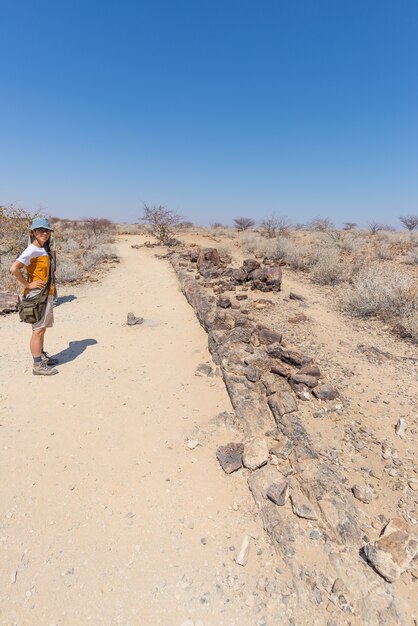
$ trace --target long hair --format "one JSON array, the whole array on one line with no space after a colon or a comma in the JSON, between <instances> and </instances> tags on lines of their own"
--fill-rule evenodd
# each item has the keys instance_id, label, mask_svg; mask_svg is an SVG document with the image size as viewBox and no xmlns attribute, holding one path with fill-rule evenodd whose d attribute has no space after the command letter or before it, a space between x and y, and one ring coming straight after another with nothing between
<instances>
[{"instance_id":1,"label":"long hair","mask_svg":"<svg viewBox=\"0 0 418 626\"><path fill-rule=\"evenodd\" d=\"M44 248L50 258L52 257L52 255L50 247L50 240L53 235L52 236L52 231L50 231L51 233L49 238L42 247ZM28 240L28 245L29 245L34 242L35 236L31 233L33 232L30 232Z\"/></svg>"}]
</instances>

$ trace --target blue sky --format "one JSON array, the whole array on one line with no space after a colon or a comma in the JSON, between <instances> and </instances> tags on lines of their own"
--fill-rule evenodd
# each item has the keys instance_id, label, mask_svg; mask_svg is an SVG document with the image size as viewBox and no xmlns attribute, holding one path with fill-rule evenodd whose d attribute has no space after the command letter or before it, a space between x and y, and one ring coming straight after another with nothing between
<instances>
[{"instance_id":1,"label":"blue sky","mask_svg":"<svg viewBox=\"0 0 418 626\"><path fill-rule=\"evenodd\" d=\"M272 213L289 216L296 222L304 222L318 215L332 217L336 223L378 221L398 225L397 215L418 212L418 3L414 0L274 0L118 0L0 0L0 202L34 209L43 206L49 214L66 217L103 216L119 221L134 221L141 212L142 202L167 205L198 224L231 223L234 217L246 216L260 219Z\"/></svg>"}]
</instances>

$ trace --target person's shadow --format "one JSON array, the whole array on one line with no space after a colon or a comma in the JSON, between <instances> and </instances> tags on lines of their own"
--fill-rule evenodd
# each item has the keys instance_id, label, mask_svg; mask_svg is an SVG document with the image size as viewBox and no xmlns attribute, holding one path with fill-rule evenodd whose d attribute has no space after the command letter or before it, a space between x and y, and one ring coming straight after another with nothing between
<instances>
[{"instance_id":1,"label":"person's shadow","mask_svg":"<svg viewBox=\"0 0 418 626\"><path fill-rule=\"evenodd\" d=\"M74 301L76 298L77 300L76 296L72 295L67 295L65 296L59 296L54 303L54 306L58 306L65 303Z\"/></svg>"},{"instance_id":2,"label":"person's shadow","mask_svg":"<svg viewBox=\"0 0 418 626\"><path fill-rule=\"evenodd\" d=\"M79 356L85 351L88 346L98 344L97 340L91 338L82 340L70 341L68 348L67 348L56 354L54 354L54 358L58 358L58 363L59 365L70 362L75 359Z\"/></svg>"}]
</instances>

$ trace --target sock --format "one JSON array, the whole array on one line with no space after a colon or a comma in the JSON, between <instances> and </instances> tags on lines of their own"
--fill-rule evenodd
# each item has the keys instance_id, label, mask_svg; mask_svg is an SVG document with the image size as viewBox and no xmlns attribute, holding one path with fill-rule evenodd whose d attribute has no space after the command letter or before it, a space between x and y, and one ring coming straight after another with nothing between
<instances>
[{"instance_id":1,"label":"sock","mask_svg":"<svg viewBox=\"0 0 418 626\"><path fill-rule=\"evenodd\" d=\"M42 357L40 356L38 357L33 357L34 363L34 364L38 364L42 361Z\"/></svg>"}]
</instances>

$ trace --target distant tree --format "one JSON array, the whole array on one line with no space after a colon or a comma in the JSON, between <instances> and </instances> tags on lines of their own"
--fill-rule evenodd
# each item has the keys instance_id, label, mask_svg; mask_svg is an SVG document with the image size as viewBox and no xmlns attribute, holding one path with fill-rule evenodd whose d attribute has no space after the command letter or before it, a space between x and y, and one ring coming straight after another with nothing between
<instances>
[{"instance_id":1,"label":"distant tree","mask_svg":"<svg viewBox=\"0 0 418 626\"><path fill-rule=\"evenodd\" d=\"M407 230L411 232L415 230L418 226L418 215L408 215L406 216L400 216L399 219L403 225Z\"/></svg>"},{"instance_id":2,"label":"distant tree","mask_svg":"<svg viewBox=\"0 0 418 626\"><path fill-rule=\"evenodd\" d=\"M308 225L312 230L321 231L319 232L324 232L335 227L333 222L330 218L324 217L316 217L310 221Z\"/></svg>"},{"instance_id":3,"label":"distant tree","mask_svg":"<svg viewBox=\"0 0 418 626\"><path fill-rule=\"evenodd\" d=\"M297 230L301 230L305 229L305 225L302 223L297 223L293 225L293 229L299 231Z\"/></svg>"},{"instance_id":4,"label":"distant tree","mask_svg":"<svg viewBox=\"0 0 418 626\"><path fill-rule=\"evenodd\" d=\"M380 229L381 231L394 232L396 231L396 228L394 226L386 224L380 224Z\"/></svg>"},{"instance_id":5,"label":"distant tree","mask_svg":"<svg viewBox=\"0 0 418 626\"><path fill-rule=\"evenodd\" d=\"M286 216L278 216L273 214L269 217L261 221L260 224L263 234L268 238L273 238L277 235L286 233L289 229L291 225L290 219Z\"/></svg>"},{"instance_id":6,"label":"distant tree","mask_svg":"<svg viewBox=\"0 0 418 626\"><path fill-rule=\"evenodd\" d=\"M182 216L176 212L161 205L148 205L144 203L143 215L138 218L140 223L144 224L146 232L153 236L162 244L166 244L179 231L181 223L185 220Z\"/></svg>"},{"instance_id":7,"label":"distant tree","mask_svg":"<svg viewBox=\"0 0 418 626\"><path fill-rule=\"evenodd\" d=\"M87 218L83 218L83 224L85 228L93 233L96 238L99 235L104 233L113 231L115 227L111 220L105 218L89 217Z\"/></svg>"},{"instance_id":8,"label":"distant tree","mask_svg":"<svg viewBox=\"0 0 418 626\"><path fill-rule=\"evenodd\" d=\"M236 227L238 231L243 231L248 229L254 226L255 225L255 221L250 218L240 217L238 218L234 218L234 222Z\"/></svg>"},{"instance_id":9,"label":"distant tree","mask_svg":"<svg viewBox=\"0 0 418 626\"><path fill-rule=\"evenodd\" d=\"M345 222L344 225L343 230L344 230L348 231L353 230L357 227L357 223L347 222Z\"/></svg>"},{"instance_id":10,"label":"distant tree","mask_svg":"<svg viewBox=\"0 0 418 626\"><path fill-rule=\"evenodd\" d=\"M184 230L186 230L194 227L194 226L193 222L185 220L186 221L181 221L178 226L179 226L179 229Z\"/></svg>"},{"instance_id":11,"label":"distant tree","mask_svg":"<svg viewBox=\"0 0 418 626\"><path fill-rule=\"evenodd\" d=\"M372 222L368 222L367 226L369 230L372 235L375 234L380 231L383 230L383 226L381 223L374 221L370 221Z\"/></svg>"},{"instance_id":12,"label":"distant tree","mask_svg":"<svg viewBox=\"0 0 418 626\"><path fill-rule=\"evenodd\" d=\"M222 228L223 227L222 223L218 222L212 222L210 225L211 228L214 229Z\"/></svg>"}]
</instances>

